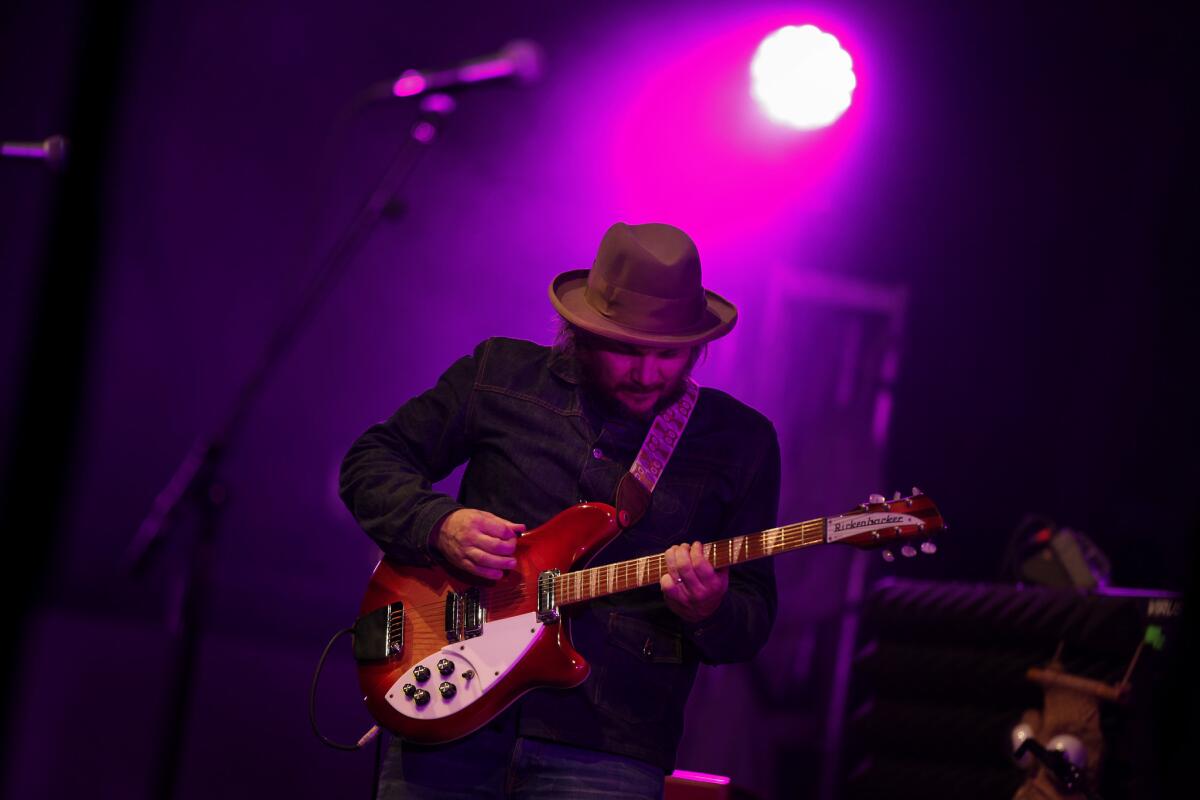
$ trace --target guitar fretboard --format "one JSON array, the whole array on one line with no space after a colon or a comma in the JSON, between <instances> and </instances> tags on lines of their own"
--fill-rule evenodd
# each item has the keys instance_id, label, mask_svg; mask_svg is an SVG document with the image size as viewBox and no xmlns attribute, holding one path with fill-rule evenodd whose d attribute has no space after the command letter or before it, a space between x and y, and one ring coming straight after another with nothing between
<instances>
[{"instance_id":1,"label":"guitar fretboard","mask_svg":"<svg viewBox=\"0 0 1200 800\"><path fill-rule=\"evenodd\" d=\"M558 576L555 580L555 593L558 605L566 605L659 583L662 575L667 572L664 553L571 572ZM705 558L716 568L771 556L824 542L826 517L811 520L709 543L703 545Z\"/></svg>"}]
</instances>

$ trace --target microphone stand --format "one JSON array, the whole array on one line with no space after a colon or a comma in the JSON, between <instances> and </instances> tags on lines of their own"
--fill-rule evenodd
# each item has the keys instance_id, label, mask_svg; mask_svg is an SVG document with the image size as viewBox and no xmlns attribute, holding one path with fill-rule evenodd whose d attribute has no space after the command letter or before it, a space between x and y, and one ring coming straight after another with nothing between
<instances>
[{"instance_id":1,"label":"microphone stand","mask_svg":"<svg viewBox=\"0 0 1200 800\"><path fill-rule=\"evenodd\" d=\"M0 158L8 158L34 160L41 160L51 171L60 172L66 164L69 147L68 139L59 134L55 134L39 142L15 141L0 141Z\"/></svg>"},{"instance_id":2,"label":"microphone stand","mask_svg":"<svg viewBox=\"0 0 1200 800\"><path fill-rule=\"evenodd\" d=\"M415 169L427 146L436 138L439 120L454 110L455 104L449 96L436 94L424 97L416 123L373 190L369 194L358 212L325 255L294 310L285 316L274 332L253 371L236 396L229 412L216 428L198 437L155 500L126 550L126 565L130 574L141 575L175 527L174 518L181 507L189 506L198 512L198 526L188 545L185 567L175 578L168 614L168 628L174 640L174 665L153 783L154 797L172 799L177 785L199 649L202 613L207 599L214 547L226 490L220 478L221 465L248 412L273 369L279 364L357 253Z\"/></svg>"}]
</instances>

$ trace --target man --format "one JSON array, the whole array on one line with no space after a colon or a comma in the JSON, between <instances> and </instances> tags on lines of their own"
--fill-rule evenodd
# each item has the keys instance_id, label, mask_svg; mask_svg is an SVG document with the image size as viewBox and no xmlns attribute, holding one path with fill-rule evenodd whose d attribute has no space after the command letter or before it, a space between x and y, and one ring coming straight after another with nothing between
<instances>
[{"instance_id":1,"label":"man","mask_svg":"<svg viewBox=\"0 0 1200 800\"><path fill-rule=\"evenodd\" d=\"M341 468L341 495L362 527L390 558L413 565L449 565L491 580L514 567L515 538L578 501L614 502L618 484L631 468L655 416L676 403L703 347L734 327L736 308L701 285L699 256L690 237L668 224L617 225L605 233L592 269L564 272L551 283L550 298L564 325L554 349L516 340L489 339L446 371L433 389L407 402L386 422L373 426L352 446ZM691 417L652 494L643 517L616 537L597 557L595 565L664 552L668 571L659 584L565 608L574 644L593 667L587 681L572 690L534 690L480 731L455 742L430 748L393 742L383 769L379 797L660 797L683 730L683 710L698 664L749 660L766 641L777 606L771 561L760 560L717 571L704 559L700 543L774 527L779 494L779 450L774 428L766 418L720 391L701 389ZM457 500L430 489L464 460L467 465Z\"/></svg>"}]
</instances>

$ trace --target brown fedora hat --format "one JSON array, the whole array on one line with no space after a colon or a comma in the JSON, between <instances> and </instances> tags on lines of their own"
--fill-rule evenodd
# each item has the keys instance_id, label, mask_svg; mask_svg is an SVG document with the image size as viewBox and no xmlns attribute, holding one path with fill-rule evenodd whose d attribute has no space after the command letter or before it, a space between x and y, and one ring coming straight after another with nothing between
<instances>
[{"instance_id":1,"label":"brown fedora hat","mask_svg":"<svg viewBox=\"0 0 1200 800\"><path fill-rule=\"evenodd\" d=\"M699 255L695 244L682 230L662 223L635 225L616 223L604 235L591 270L572 270L558 275L549 286L550 299L557 312L568 322L597 335L632 344L650 346L694 345L709 341L729 333L737 320L737 310L729 301L702 287Z\"/></svg>"}]
</instances>

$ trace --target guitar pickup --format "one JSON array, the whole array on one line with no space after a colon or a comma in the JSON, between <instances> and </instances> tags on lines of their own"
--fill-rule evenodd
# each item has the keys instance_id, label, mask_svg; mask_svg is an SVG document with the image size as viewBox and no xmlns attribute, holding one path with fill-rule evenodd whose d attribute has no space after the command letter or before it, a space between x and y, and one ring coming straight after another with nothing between
<instances>
[{"instance_id":1,"label":"guitar pickup","mask_svg":"<svg viewBox=\"0 0 1200 800\"><path fill-rule=\"evenodd\" d=\"M404 612L402 603L397 602L382 607L358 618L353 628L354 650L355 659L361 661L379 660L402 654L403 649L404 631Z\"/></svg>"},{"instance_id":2,"label":"guitar pickup","mask_svg":"<svg viewBox=\"0 0 1200 800\"><path fill-rule=\"evenodd\" d=\"M465 638L481 636L485 619L485 613L478 588L472 588L460 593L448 592L445 601L444 625L447 642L457 642Z\"/></svg>"}]
</instances>

